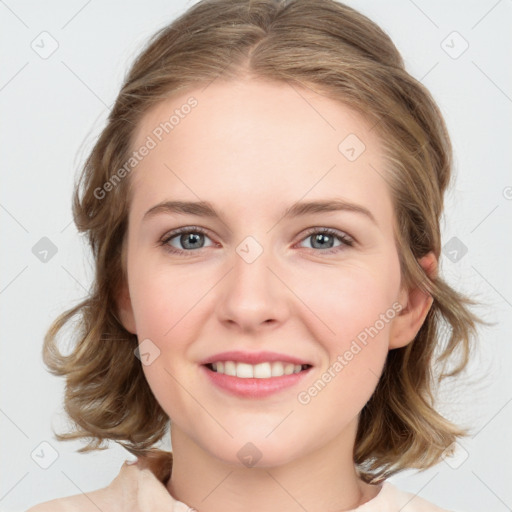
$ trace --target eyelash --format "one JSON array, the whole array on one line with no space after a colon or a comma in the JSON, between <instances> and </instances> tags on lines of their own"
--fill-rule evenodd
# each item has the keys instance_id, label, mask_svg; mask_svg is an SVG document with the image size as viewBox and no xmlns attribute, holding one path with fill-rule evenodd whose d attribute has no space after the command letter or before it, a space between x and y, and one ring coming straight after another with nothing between
<instances>
[{"instance_id":1,"label":"eyelash","mask_svg":"<svg viewBox=\"0 0 512 512\"><path fill-rule=\"evenodd\" d=\"M202 249L183 250L177 249L169 245L168 242L179 235L185 233L199 233L208 236L208 234L206 230L197 226L190 226L186 227L180 228L166 234L159 242L158 245L163 246L164 250L168 251L169 253L181 255L192 256ZM302 241L315 234L321 234L333 236L344 244L337 247L325 250L311 248L312 251L327 254L333 254L345 249L343 246L350 247L354 246L354 240L350 237L342 232L331 228L311 228L300 241Z\"/></svg>"}]
</instances>

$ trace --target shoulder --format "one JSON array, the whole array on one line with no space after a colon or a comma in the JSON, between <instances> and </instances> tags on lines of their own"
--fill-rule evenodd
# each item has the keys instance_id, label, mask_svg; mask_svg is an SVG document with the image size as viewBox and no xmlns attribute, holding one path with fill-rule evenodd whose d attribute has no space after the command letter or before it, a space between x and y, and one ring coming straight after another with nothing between
<instances>
[{"instance_id":1,"label":"shoulder","mask_svg":"<svg viewBox=\"0 0 512 512\"><path fill-rule=\"evenodd\" d=\"M40 503L28 509L26 512L98 512L98 509L107 511L111 509L105 509L105 489L101 489L94 491L55 499Z\"/></svg>"},{"instance_id":2,"label":"shoulder","mask_svg":"<svg viewBox=\"0 0 512 512\"><path fill-rule=\"evenodd\" d=\"M115 479L106 487L96 490L73 495L59 498L37 504L24 512L98 512L98 510L105 512L115 512L125 510L123 505L130 487L135 491L136 487L131 486L133 478L133 472L129 470L131 466L125 461Z\"/></svg>"},{"instance_id":3,"label":"shoulder","mask_svg":"<svg viewBox=\"0 0 512 512\"><path fill-rule=\"evenodd\" d=\"M55 499L37 504L24 512L99 512L125 512L129 510L136 512L147 510L156 505L171 512L183 509L180 504L173 499L165 488L164 483L169 477L172 466L172 453L159 451L153 457L139 457L135 463L125 461L121 467L119 473L108 486L97 490Z\"/></svg>"},{"instance_id":4,"label":"shoulder","mask_svg":"<svg viewBox=\"0 0 512 512\"><path fill-rule=\"evenodd\" d=\"M373 512L385 510L391 512L454 512L440 507L422 498L416 494L401 490L389 481L384 481L380 491L375 498L362 505L355 510L358 512Z\"/></svg>"}]
</instances>

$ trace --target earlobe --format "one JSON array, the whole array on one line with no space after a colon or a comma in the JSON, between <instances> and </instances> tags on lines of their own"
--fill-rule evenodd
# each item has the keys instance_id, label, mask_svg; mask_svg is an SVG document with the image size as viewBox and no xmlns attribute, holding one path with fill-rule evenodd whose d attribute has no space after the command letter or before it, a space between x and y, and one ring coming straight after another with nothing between
<instances>
[{"instance_id":1,"label":"earlobe","mask_svg":"<svg viewBox=\"0 0 512 512\"><path fill-rule=\"evenodd\" d=\"M389 350L402 347L413 341L424 322L433 302L433 296L416 287L408 291L403 289L400 303L404 306L400 312L399 316L394 319L390 334ZM429 277L434 278L437 276L437 259L434 253L430 252L418 261Z\"/></svg>"},{"instance_id":2,"label":"earlobe","mask_svg":"<svg viewBox=\"0 0 512 512\"><path fill-rule=\"evenodd\" d=\"M116 303L117 307L117 315L118 319L124 328L129 332L133 334L137 334L133 309L129 292L128 287L125 282L122 287L118 295Z\"/></svg>"}]
</instances>

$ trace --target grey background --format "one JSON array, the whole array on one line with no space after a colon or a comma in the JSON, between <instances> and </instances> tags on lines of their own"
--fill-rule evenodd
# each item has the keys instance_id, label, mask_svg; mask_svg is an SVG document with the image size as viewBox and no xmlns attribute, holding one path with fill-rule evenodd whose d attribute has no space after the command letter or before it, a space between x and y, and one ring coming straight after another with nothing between
<instances>
[{"instance_id":1,"label":"grey background","mask_svg":"<svg viewBox=\"0 0 512 512\"><path fill-rule=\"evenodd\" d=\"M192 4L184 1L66 1L30 2L0 1L0 37L2 52L0 71L0 173L0 216L2 238L0 289L1 324L0 419L1 438L0 511L20 511L42 501L105 487L116 476L123 461L133 456L113 442L107 451L84 454L75 453L82 443L59 443L52 437L52 425L60 431L67 423L62 411L63 380L46 372L41 359L42 338L52 319L84 297L92 276L92 261L84 241L79 238L71 218L71 199L73 180L102 126L128 67L148 37ZM446 119L455 149L456 184L447 195L446 217L443 222L443 242L448 245L441 262L441 272L451 284L485 304L476 311L497 325L480 330L479 349L467 374L478 381L470 387L467 381L441 389L440 408L450 419L473 425L473 436L460 442L456 456L425 472L406 471L389 480L447 509L471 512L512 510L511 468L512 378L509 368L512 360L512 292L510 267L512 214L511 132L512 98L512 4L511 0L451 1L402 0L369 2L347 1L387 30L404 57L409 71L431 90ZM50 239L57 253L48 253L46 263L36 256L42 237ZM48 56L53 44L59 47ZM161 446L170 449L167 439Z\"/></svg>"}]
</instances>

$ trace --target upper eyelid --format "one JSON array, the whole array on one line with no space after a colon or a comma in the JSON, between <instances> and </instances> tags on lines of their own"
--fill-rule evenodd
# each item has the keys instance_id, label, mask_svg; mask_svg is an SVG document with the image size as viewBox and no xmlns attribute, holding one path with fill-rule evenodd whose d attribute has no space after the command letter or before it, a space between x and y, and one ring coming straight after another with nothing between
<instances>
[{"instance_id":1,"label":"upper eyelid","mask_svg":"<svg viewBox=\"0 0 512 512\"><path fill-rule=\"evenodd\" d=\"M301 231L299 242L310 236L316 232L329 231L333 231L333 234L337 234L341 238L348 238L353 244L357 244L357 239L344 230L327 226L313 226ZM183 226L167 232L160 238L160 241L166 243L183 233L192 232L196 231L205 235L215 243L214 237L209 236L210 231L206 228L192 225L190 226Z\"/></svg>"}]
</instances>

